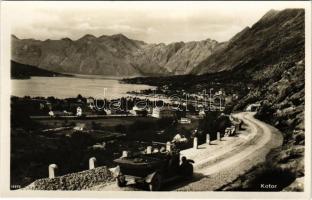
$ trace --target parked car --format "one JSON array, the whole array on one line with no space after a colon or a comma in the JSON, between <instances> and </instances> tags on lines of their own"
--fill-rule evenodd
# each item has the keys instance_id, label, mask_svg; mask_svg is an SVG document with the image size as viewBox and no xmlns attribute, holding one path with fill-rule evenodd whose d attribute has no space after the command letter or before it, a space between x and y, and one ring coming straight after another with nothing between
<instances>
[{"instance_id":1,"label":"parked car","mask_svg":"<svg viewBox=\"0 0 312 200\"><path fill-rule=\"evenodd\" d=\"M156 191L160 190L163 183L183 178L188 178L192 177L193 173L193 166L190 162L186 163L180 165L180 157L179 153L175 152L156 152L158 153L145 154L141 154L136 156L130 157L118 158L113 161L118 164L116 171L116 182L119 187L124 187L128 182L141 183L148 184L150 191ZM184 160L186 159L184 156Z\"/></svg>"}]
</instances>

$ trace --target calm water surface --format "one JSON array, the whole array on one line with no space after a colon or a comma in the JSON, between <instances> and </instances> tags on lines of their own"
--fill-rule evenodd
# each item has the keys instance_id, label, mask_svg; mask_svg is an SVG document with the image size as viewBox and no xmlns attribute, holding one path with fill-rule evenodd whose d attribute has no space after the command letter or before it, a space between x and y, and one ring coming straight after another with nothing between
<instances>
[{"instance_id":1,"label":"calm water surface","mask_svg":"<svg viewBox=\"0 0 312 200\"><path fill-rule=\"evenodd\" d=\"M79 77L31 77L31 79L21 80L12 80L12 95L21 97L26 96L36 97L37 96L41 96L45 97L52 96L59 98L77 97L78 93L85 97L103 97L104 93L104 89L106 88L105 97L109 99L115 98L119 98L123 96L127 96L127 91L138 91L146 89L155 89L155 87L146 85L132 84L121 84L117 79L107 78L101 78Z\"/></svg>"}]
</instances>

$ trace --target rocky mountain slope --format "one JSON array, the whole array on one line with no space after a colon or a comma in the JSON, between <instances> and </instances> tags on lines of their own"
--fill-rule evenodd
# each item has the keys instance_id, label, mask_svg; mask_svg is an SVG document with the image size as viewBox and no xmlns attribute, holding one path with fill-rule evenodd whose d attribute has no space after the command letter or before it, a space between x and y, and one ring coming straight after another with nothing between
<instances>
[{"instance_id":1,"label":"rocky mountain slope","mask_svg":"<svg viewBox=\"0 0 312 200\"><path fill-rule=\"evenodd\" d=\"M301 54L304 49L304 9L286 9L282 11L271 10L266 14L257 22L251 28L247 27L237 34L221 48L216 51L210 56L198 65L192 72L194 74L201 74L233 70L241 72L239 73L251 74L252 71L264 68L268 66L279 62L289 57L297 57L296 60L301 59L303 54Z\"/></svg>"},{"instance_id":2,"label":"rocky mountain slope","mask_svg":"<svg viewBox=\"0 0 312 200\"><path fill-rule=\"evenodd\" d=\"M189 42L186 43L182 42L172 43L168 45L162 44L156 44L146 45L139 51L135 52L133 60L134 65L141 67L153 66L157 66L160 68L165 68L169 72L168 74L174 75L187 74L202 61L210 55L218 46L218 42L214 40L206 39L208 40Z\"/></svg>"},{"instance_id":3,"label":"rocky mountain slope","mask_svg":"<svg viewBox=\"0 0 312 200\"><path fill-rule=\"evenodd\" d=\"M48 40L42 41L31 39L19 39L13 35L12 38L12 60L19 63L36 66L44 69L58 72L62 72L84 74L92 74L118 76L145 76L147 75L154 76L174 74L184 74L188 73L203 60L209 56L218 45L216 41L208 39L203 41L185 43L181 42L167 44L148 44L144 42L130 39L120 33L116 35L95 37L91 35L87 35L75 41L68 38L57 40Z\"/></svg>"},{"instance_id":4,"label":"rocky mountain slope","mask_svg":"<svg viewBox=\"0 0 312 200\"><path fill-rule=\"evenodd\" d=\"M243 109L247 105L251 103L260 103L261 106L257 113L256 117L266 122L271 124L280 130L283 135L283 146L271 152L267 158L266 162L256 167L246 174L241 176L237 180L223 188L222 190L244 190L253 191L259 187L259 183L276 183L280 186L286 183L292 183L280 188L286 191L304 191L304 179L305 173L304 160L305 138L304 114L305 108L305 80L305 65L303 59L285 68L280 69L280 72L275 71L272 76L271 80L261 86L251 89L249 93L237 103L234 109L239 110Z\"/></svg>"},{"instance_id":5,"label":"rocky mountain slope","mask_svg":"<svg viewBox=\"0 0 312 200\"><path fill-rule=\"evenodd\" d=\"M304 116L305 108L305 64L304 59L305 55L304 48L304 10L300 9L289 9L278 12L276 11L271 11L266 15L248 31L265 33L269 28L272 33L272 40L263 39L268 47L257 53L263 60L255 58L250 60L258 60L251 63L242 57L242 62L247 64L236 64L247 72L251 71L250 79L244 80L252 85L249 91L235 106L233 110L240 110L252 103L260 103L261 106L257 113L257 118L271 124L280 130L283 134L284 139L282 147L272 152L268 157L266 162L247 173L228 186L223 190L252 190L257 187L261 183L269 183L279 179L281 184L293 179L292 184L284 186L283 191L303 191L305 171L304 162L305 136ZM234 59L229 59L229 63L234 63ZM232 51L228 48L230 55ZM257 44L250 44L254 46ZM208 60L206 62L213 62ZM230 66L230 64L224 66Z\"/></svg>"}]
</instances>

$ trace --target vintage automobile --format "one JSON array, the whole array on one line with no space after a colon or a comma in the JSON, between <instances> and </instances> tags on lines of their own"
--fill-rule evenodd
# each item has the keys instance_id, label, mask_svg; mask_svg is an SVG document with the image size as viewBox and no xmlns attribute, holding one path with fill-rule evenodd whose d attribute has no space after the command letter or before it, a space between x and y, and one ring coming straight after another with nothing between
<instances>
[{"instance_id":1,"label":"vintage automobile","mask_svg":"<svg viewBox=\"0 0 312 200\"><path fill-rule=\"evenodd\" d=\"M180 157L179 153L175 152L156 152L158 153L145 154L141 154L134 156L115 159L114 162L118 165L116 168L116 182L119 187L124 187L128 183L141 183L148 184L150 191L156 191L160 190L163 183L174 180L184 178L188 178L192 177L193 173L193 165L189 162L183 167L181 167L180 162Z\"/></svg>"}]
</instances>

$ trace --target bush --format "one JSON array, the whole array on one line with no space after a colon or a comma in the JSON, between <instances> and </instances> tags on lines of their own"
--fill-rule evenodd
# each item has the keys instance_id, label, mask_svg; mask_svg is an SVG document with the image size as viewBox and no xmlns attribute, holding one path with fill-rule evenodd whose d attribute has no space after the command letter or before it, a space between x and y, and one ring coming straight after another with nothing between
<instances>
[{"instance_id":1,"label":"bush","mask_svg":"<svg viewBox=\"0 0 312 200\"><path fill-rule=\"evenodd\" d=\"M284 170L280 168L273 166L269 165L265 165L265 166L259 168L254 176L246 184L244 190L249 191L280 191L284 188L292 183L295 179L296 175L289 170ZM261 186L263 185L276 185L276 187L274 188L265 188Z\"/></svg>"}]
</instances>

